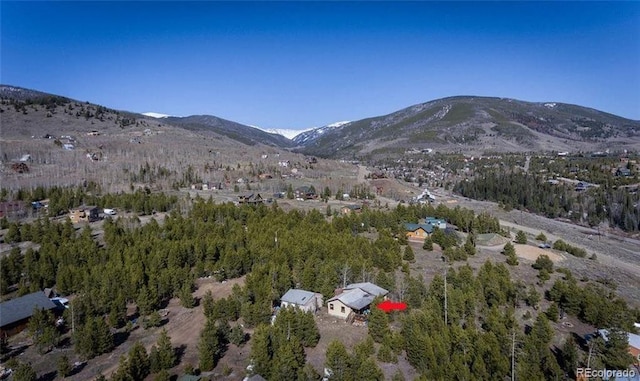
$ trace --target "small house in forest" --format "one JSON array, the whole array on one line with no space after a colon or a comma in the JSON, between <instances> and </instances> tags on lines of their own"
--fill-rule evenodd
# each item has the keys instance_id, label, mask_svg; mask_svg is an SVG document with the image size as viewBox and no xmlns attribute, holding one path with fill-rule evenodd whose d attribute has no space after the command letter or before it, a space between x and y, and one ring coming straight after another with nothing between
<instances>
[{"instance_id":1,"label":"small house in forest","mask_svg":"<svg viewBox=\"0 0 640 381\"><path fill-rule=\"evenodd\" d=\"M29 294L0 303L0 336L5 337L14 335L20 332L26 328L35 308L47 310L52 310L57 307L41 290L33 293Z\"/></svg>"},{"instance_id":2,"label":"small house in forest","mask_svg":"<svg viewBox=\"0 0 640 381\"><path fill-rule=\"evenodd\" d=\"M369 308L375 297L381 296L383 297L387 295L388 291L370 282L349 284L345 288L336 290L336 296L328 300L327 304L329 315L347 319L351 313L358 315L362 314Z\"/></svg>"},{"instance_id":3,"label":"small house in forest","mask_svg":"<svg viewBox=\"0 0 640 381\"><path fill-rule=\"evenodd\" d=\"M99 220L99 209L95 206L81 206L70 211L69 217L72 223L85 222L93 222Z\"/></svg>"},{"instance_id":4,"label":"small house in forest","mask_svg":"<svg viewBox=\"0 0 640 381\"><path fill-rule=\"evenodd\" d=\"M314 188L309 186L303 186L296 188L294 191L294 197L297 199L307 200L310 199L315 199L317 196Z\"/></svg>"},{"instance_id":5,"label":"small house in forest","mask_svg":"<svg viewBox=\"0 0 640 381\"><path fill-rule=\"evenodd\" d=\"M291 306L298 308L306 312L311 312L315 313L323 304L323 298L322 294L299 289L289 289L281 298L281 306L285 308Z\"/></svg>"},{"instance_id":6,"label":"small house in forest","mask_svg":"<svg viewBox=\"0 0 640 381\"><path fill-rule=\"evenodd\" d=\"M341 213L344 215L349 215L353 213L357 214L362 212L362 208L360 205L354 204L352 205L343 206L341 209Z\"/></svg>"},{"instance_id":7,"label":"small house in forest","mask_svg":"<svg viewBox=\"0 0 640 381\"><path fill-rule=\"evenodd\" d=\"M430 235L433 231L433 225L406 223L405 226L406 235L409 240L416 241L422 241Z\"/></svg>"},{"instance_id":8,"label":"small house in forest","mask_svg":"<svg viewBox=\"0 0 640 381\"><path fill-rule=\"evenodd\" d=\"M255 205L264 203L264 201L263 197L259 194L255 194L251 194L243 195L239 195L238 198L238 203L240 204L244 204Z\"/></svg>"}]
</instances>

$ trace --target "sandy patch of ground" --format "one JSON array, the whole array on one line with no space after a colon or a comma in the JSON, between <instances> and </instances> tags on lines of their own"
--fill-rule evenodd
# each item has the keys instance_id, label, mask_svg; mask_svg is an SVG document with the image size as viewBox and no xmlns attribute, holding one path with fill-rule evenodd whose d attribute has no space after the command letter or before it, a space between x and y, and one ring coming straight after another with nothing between
<instances>
[{"instance_id":1,"label":"sandy patch of ground","mask_svg":"<svg viewBox=\"0 0 640 381\"><path fill-rule=\"evenodd\" d=\"M529 245L521 244L514 244L515 250L518 257L532 261L536 261L541 255L546 255L555 263L562 261L565 259L562 255L555 253L548 249L544 249Z\"/></svg>"}]
</instances>

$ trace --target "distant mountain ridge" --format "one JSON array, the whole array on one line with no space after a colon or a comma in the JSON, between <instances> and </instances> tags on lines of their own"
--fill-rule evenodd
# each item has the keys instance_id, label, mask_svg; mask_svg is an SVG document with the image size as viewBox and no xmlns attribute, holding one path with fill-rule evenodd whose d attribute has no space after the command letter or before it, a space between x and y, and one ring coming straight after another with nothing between
<instances>
[{"instance_id":1,"label":"distant mountain ridge","mask_svg":"<svg viewBox=\"0 0 640 381\"><path fill-rule=\"evenodd\" d=\"M284 148L290 147L293 145L292 141L281 135L267 132L257 128L209 115L195 115L186 117L171 117L163 118L163 122L197 132L211 131L248 145L262 144Z\"/></svg>"},{"instance_id":2,"label":"distant mountain ridge","mask_svg":"<svg viewBox=\"0 0 640 381\"><path fill-rule=\"evenodd\" d=\"M473 153L496 152L574 151L640 150L640 121L631 120L590 108L557 102L529 102L506 98L467 96L456 96L431 101L411 106L389 114L350 122L339 122L302 132L290 139L280 134L283 130L288 136L293 131L276 129L272 132L209 115L198 115L179 117L156 113L143 114L112 110L123 124L138 118L154 118L161 123L182 128L198 134L211 134L220 135L247 145L261 144L284 149L291 149L305 154L331 158L362 158L395 155L407 152L450 152ZM36 100L42 104L62 104L72 101L68 98L16 86L0 85L0 98L28 103Z\"/></svg>"},{"instance_id":3,"label":"distant mountain ridge","mask_svg":"<svg viewBox=\"0 0 640 381\"><path fill-rule=\"evenodd\" d=\"M434 149L442 151L479 152L504 152L601 150L614 147L636 149L640 148L640 122L624 118L590 108L555 102L528 102L507 98L457 96L432 101L411 106L387 115L363 119L345 124L338 128L310 131L294 138L301 152L318 156L339 158L384 155L399 153L411 149Z\"/></svg>"},{"instance_id":4,"label":"distant mountain ridge","mask_svg":"<svg viewBox=\"0 0 640 381\"><path fill-rule=\"evenodd\" d=\"M285 137L277 134L269 133L257 128L209 115L197 115L185 117L178 117L154 112L138 113L123 111L122 113L139 118L152 118L167 124L182 128L197 133L211 133L228 137L241 143L248 145L264 144L281 148L293 147L293 142ZM11 85L0 85L0 99L29 103L34 102L46 104L64 104L70 102L82 104L86 103L65 97Z\"/></svg>"}]
</instances>

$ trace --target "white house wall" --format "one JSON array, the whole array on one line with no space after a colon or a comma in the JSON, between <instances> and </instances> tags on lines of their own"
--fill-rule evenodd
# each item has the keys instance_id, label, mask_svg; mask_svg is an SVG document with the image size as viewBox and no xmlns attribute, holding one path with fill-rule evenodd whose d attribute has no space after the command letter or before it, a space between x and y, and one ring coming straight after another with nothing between
<instances>
[{"instance_id":1,"label":"white house wall","mask_svg":"<svg viewBox=\"0 0 640 381\"><path fill-rule=\"evenodd\" d=\"M328 301L327 306L329 315L330 315L342 318L342 319L346 319L351 312L352 310L348 306L344 305L341 301L338 300Z\"/></svg>"}]
</instances>

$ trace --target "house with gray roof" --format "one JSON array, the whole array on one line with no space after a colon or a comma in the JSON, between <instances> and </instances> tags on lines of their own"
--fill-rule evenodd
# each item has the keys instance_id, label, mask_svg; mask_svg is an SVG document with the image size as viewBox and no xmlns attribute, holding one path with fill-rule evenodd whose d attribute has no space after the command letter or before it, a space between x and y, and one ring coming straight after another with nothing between
<instances>
[{"instance_id":1,"label":"house with gray roof","mask_svg":"<svg viewBox=\"0 0 640 381\"><path fill-rule=\"evenodd\" d=\"M289 289L281 298L281 306L284 308L291 306L298 308L306 312L311 312L315 313L323 304L323 298L322 294L299 289Z\"/></svg>"},{"instance_id":2,"label":"house with gray roof","mask_svg":"<svg viewBox=\"0 0 640 381\"><path fill-rule=\"evenodd\" d=\"M38 308L46 310L54 310L56 306L41 290L21 297L16 298L0 303L0 335L5 336L10 336L18 333L26 328L28 322L32 315L34 308Z\"/></svg>"},{"instance_id":3,"label":"house with gray roof","mask_svg":"<svg viewBox=\"0 0 640 381\"><path fill-rule=\"evenodd\" d=\"M348 284L343 290L337 290L339 294L328 300L328 313L333 316L347 319L351 313L361 314L369 308L375 297L379 296L383 297L388 294L388 291L370 282Z\"/></svg>"},{"instance_id":4,"label":"house with gray roof","mask_svg":"<svg viewBox=\"0 0 640 381\"><path fill-rule=\"evenodd\" d=\"M370 282L366 282L362 283L355 283L347 285L343 290L350 290L358 288L373 296L384 296L388 294L387 290L374 284Z\"/></svg>"}]
</instances>

